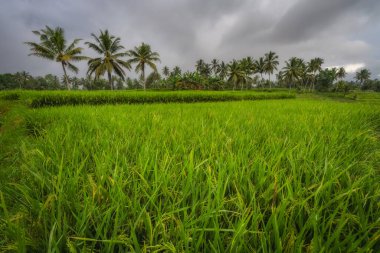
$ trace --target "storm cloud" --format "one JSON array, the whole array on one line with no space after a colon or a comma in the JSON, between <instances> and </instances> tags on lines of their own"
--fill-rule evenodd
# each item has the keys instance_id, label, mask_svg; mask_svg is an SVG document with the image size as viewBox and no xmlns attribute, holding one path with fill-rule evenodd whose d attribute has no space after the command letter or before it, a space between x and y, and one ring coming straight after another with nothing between
<instances>
[{"instance_id":1,"label":"storm cloud","mask_svg":"<svg viewBox=\"0 0 380 253\"><path fill-rule=\"evenodd\" d=\"M301 57L307 60L314 57L321 57L325 59L325 66L349 66L349 71L354 72L357 67L367 66L376 78L380 73L380 1L376 0L242 0L162 0L158 1L138 0L19 0L15 1L2 1L0 12L0 32L2 38L0 44L0 73L13 72L25 70L34 75L44 75L50 73L62 75L59 64L28 56L29 50L23 42L39 39L31 32L43 28L47 25L53 27L59 26L64 28L68 42L78 37L83 39L81 46L85 48L84 41L91 40L90 33L98 33L100 29L108 29L110 33L121 38L122 43L128 50L143 42L149 43L155 51L160 53L162 62L159 67L166 65L172 68L177 65L186 70L193 70L195 61L200 58L209 61L214 58L226 61L247 56L258 58L270 50L277 52L282 62L293 56ZM86 62L79 64L81 77L86 73ZM83 54L90 55L94 54L86 48Z\"/></svg>"}]
</instances>

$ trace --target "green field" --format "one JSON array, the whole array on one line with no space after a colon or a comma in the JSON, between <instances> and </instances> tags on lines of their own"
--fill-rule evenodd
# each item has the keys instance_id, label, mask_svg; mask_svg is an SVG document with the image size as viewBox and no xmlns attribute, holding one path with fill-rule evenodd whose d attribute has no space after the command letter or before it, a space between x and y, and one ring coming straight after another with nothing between
<instances>
[{"instance_id":1,"label":"green field","mask_svg":"<svg viewBox=\"0 0 380 253\"><path fill-rule=\"evenodd\" d=\"M31 104L36 95L21 92L18 96L0 100L0 251L39 252L214 252L380 252L380 104L378 95L358 94L352 100L352 94L336 99L320 95L304 95L295 99L265 100L278 97L260 97L264 100L197 103L165 103L118 105L86 105L51 107L32 109ZM220 96L218 92L208 92L213 96Z\"/></svg>"}]
</instances>

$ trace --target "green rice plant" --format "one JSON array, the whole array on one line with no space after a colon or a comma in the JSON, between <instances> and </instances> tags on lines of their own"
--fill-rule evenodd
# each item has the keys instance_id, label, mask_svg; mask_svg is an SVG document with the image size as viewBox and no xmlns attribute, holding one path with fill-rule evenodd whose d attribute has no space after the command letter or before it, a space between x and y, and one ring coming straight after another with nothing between
<instances>
[{"instance_id":1,"label":"green rice plant","mask_svg":"<svg viewBox=\"0 0 380 253\"><path fill-rule=\"evenodd\" d=\"M92 105L111 104L130 104L153 103L162 103L183 102L187 103L200 102L230 101L239 100L251 100L274 99L295 98L293 94L284 93L252 92L240 92L185 92L118 92L114 93L104 92L86 92L68 93L42 94L34 97L30 105L35 108L39 107L48 106L75 105L79 105L88 104Z\"/></svg>"},{"instance_id":2,"label":"green rice plant","mask_svg":"<svg viewBox=\"0 0 380 253\"><path fill-rule=\"evenodd\" d=\"M181 103L206 102L249 100L278 99L284 99L295 98L294 93L279 91L273 91L262 91L258 92L254 91L244 92L222 91L171 91L167 92L157 91L144 92L138 91L55 91L28 91L8 92L3 92L3 98L14 97L23 101L32 108L37 108L47 106L80 105L126 104L166 103L180 102Z\"/></svg>"},{"instance_id":3,"label":"green rice plant","mask_svg":"<svg viewBox=\"0 0 380 253\"><path fill-rule=\"evenodd\" d=\"M272 100L268 101L242 101L219 103L83 106L71 106L28 109L24 120L42 134L31 135L26 132L24 138L18 141L17 165L4 167L14 174L1 186L0 211L2 223L0 227L0 248L22 251L79 252L83 251L108 252L374 252L380 250L380 173L379 132L380 112L378 104L354 103L343 103L327 100Z\"/></svg>"}]
</instances>

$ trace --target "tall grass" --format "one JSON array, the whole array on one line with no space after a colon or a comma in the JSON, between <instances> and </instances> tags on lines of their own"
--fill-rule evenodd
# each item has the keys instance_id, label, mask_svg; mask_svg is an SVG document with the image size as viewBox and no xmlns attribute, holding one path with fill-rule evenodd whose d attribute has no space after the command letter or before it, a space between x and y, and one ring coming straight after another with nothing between
<instances>
[{"instance_id":1,"label":"tall grass","mask_svg":"<svg viewBox=\"0 0 380 253\"><path fill-rule=\"evenodd\" d=\"M378 106L320 101L251 101L219 103L134 105L93 107L87 106L48 108L29 111L24 121L27 136L19 146L19 166L7 167L15 175L1 187L0 199L2 224L0 230L2 249L13 249L21 251L70 252L92 251L99 252L305 252L377 252L380 248L380 207L379 142L377 129L380 125L380 111Z\"/></svg>"},{"instance_id":2,"label":"tall grass","mask_svg":"<svg viewBox=\"0 0 380 253\"><path fill-rule=\"evenodd\" d=\"M145 92L137 91L55 91L14 91L2 92L2 98L9 100L23 100L31 107L36 108L48 106L79 105L129 104L164 103L169 103L178 102L182 103L205 102L230 101L249 100L282 99L296 98L293 93L275 90L271 91L260 90L260 92L254 91L245 92L223 91L172 91L168 92L156 91Z\"/></svg>"}]
</instances>

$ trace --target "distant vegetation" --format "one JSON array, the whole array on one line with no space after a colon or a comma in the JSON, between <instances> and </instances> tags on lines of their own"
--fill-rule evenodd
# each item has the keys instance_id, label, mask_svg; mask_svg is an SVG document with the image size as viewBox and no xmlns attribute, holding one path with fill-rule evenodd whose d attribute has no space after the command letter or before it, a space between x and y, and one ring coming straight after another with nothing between
<instances>
[{"instance_id":1,"label":"distant vegetation","mask_svg":"<svg viewBox=\"0 0 380 253\"><path fill-rule=\"evenodd\" d=\"M259 92L253 91L241 93L226 91L221 92L209 91L200 92L192 91L162 92L139 92L135 91L125 92L111 92L107 91L91 92L69 92L61 91L57 92L49 91L38 91L40 92L30 91L4 92L0 96L6 100L25 100L27 105L34 108L48 106L77 105L129 104L167 103L175 102L180 103L207 102L229 101L250 100L279 99L284 99L295 98L295 94L287 92L275 92L262 90Z\"/></svg>"},{"instance_id":2,"label":"distant vegetation","mask_svg":"<svg viewBox=\"0 0 380 253\"><path fill-rule=\"evenodd\" d=\"M125 50L120 38L110 34L108 30L100 31L99 35L91 34L92 40L84 43L100 56L93 58L81 55L83 48L77 46L81 39L76 39L67 44L63 28L54 28L47 27L33 33L39 36L39 42L24 42L30 47L31 55L55 61L61 64L63 71L63 78L52 75L47 75L43 77L33 77L25 71L0 75L0 90L11 89L33 89L38 90L75 89L94 90L117 89L158 89L181 90L185 89L218 90L226 90L280 87L294 89L301 91L334 91L347 92L353 89L380 91L380 80L371 78L371 74L368 69L361 69L356 74L355 81L345 82L346 72L343 67L327 69L322 67L324 60L318 57L307 62L301 58L293 57L285 62L285 66L276 73L279 65L278 56L275 52L271 51L256 59L249 56L238 60L234 59L228 63L214 58L209 64L202 59L196 61L194 71L183 71L178 65L171 68L164 66L161 71L157 67L156 63L161 61L159 53L152 50L149 44L144 43L129 50ZM88 63L87 77L83 78L68 75L67 70L78 73L78 69L73 63L87 59ZM127 72L133 70L139 74L139 79L128 77Z\"/></svg>"}]
</instances>

